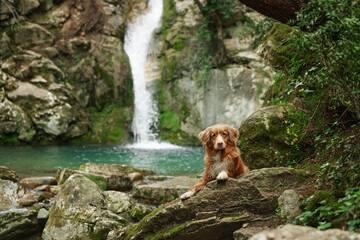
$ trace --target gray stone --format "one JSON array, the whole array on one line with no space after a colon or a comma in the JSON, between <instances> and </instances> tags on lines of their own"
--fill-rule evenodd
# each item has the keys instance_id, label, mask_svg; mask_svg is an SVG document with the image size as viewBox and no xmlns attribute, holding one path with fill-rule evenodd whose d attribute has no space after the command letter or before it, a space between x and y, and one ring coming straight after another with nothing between
<instances>
[{"instance_id":1,"label":"gray stone","mask_svg":"<svg viewBox=\"0 0 360 240\"><path fill-rule=\"evenodd\" d=\"M19 0L18 7L18 9L21 14L26 15L32 12L32 11L40 6L40 4L38 0Z\"/></svg>"},{"instance_id":2,"label":"gray stone","mask_svg":"<svg viewBox=\"0 0 360 240\"><path fill-rule=\"evenodd\" d=\"M0 239L13 240L23 239L36 233L41 231L42 229L36 217L37 215L37 210L18 209L14 209L10 211L4 211L0 212Z\"/></svg>"},{"instance_id":3,"label":"gray stone","mask_svg":"<svg viewBox=\"0 0 360 240\"><path fill-rule=\"evenodd\" d=\"M56 178L59 184L61 184L67 180L71 175L75 174L79 174L83 175L87 177L93 181L100 187L104 190L114 190L121 191L128 190L132 188L132 182L128 176L122 173L113 174L107 175L109 174L103 174L99 172L97 173L90 173L82 171L75 170L69 169L60 169L56 175Z\"/></svg>"},{"instance_id":4,"label":"gray stone","mask_svg":"<svg viewBox=\"0 0 360 240\"><path fill-rule=\"evenodd\" d=\"M38 213L37 215L37 219L40 220L44 221L44 220L46 221L48 219L49 215L49 211L44 208L41 208Z\"/></svg>"},{"instance_id":5,"label":"gray stone","mask_svg":"<svg viewBox=\"0 0 360 240\"><path fill-rule=\"evenodd\" d=\"M27 142L31 141L31 140L35 134L35 130L33 128L31 120L25 112L17 105L6 99L4 99L0 104L0 134L9 134L18 133L18 139Z\"/></svg>"},{"instance_id":6,"label":"gray stone","mask_svg":"<svg viewBox=\"0 0 360 240\"><path fill-rule=\"evenodd\" d=\"M331 229L323 231L317 230L317 229L305 226L300 226L288 224L281 228L276 230L270 231L265 231L257 234L249 240L271 240L275 239L288 240L330 240L328 239L335 240L360 240L360 234L352 232L344 231L337 229Z\"/></svg>"},{"instance_id":7,"label":"gray stone","mask_svg":"<svg viewBox=\"0 0 360 240\"><path fill-rule=\"evenodd\" d=\"M44 185L56 185L57 183L55 177L47 176L49 177L33 177L25 178L20 181L20 185L25 188L34 189L37 187Z\"/></svg>"},{"instance_id":8,"label":"gray stone","mask_svg":"<svg viewBox=\"0 0 360 240\"><path fill-rule=\"evenodd\" d=\"M32 23L28 23L25 25L20 25L20 26L16 28L14 36L14 43L24 48L28 48L41 45L46 46L50 46L53 44L54 40L54 36L48 31L44 28L37 24Z\"/></svg>"},{"instance_id":9,"label":"gray stone","mask_svg":"<svg viewBox=\"0 0 360 240\"><path fill-rule=\"evenodd\" d=\"M104 191L104 194L106 198L107 204L107 208L111 211L117 214L123 213L131 210L135 204L134 203L131 199L130 196L122 192L114 191Z\"/></svg>"},{"instance_id":10,"label":"gray stone","mask_svg":"<svg viewBox=\"0 0 360 240\"><path fill-rule=\"evenodd\" d=\"M303 198L304 197L297 193L292 189L288 189L290 190L285 190L279 198L278 201L278 205L279 203L281 217L287 222L289 223L296 217L302 213L300 207L299 207L301 203Z\"/></svg>"},{"instance_id":11,"label":"gray stone","mask_svg":"<svg viewBox=\"0 0 360 240\"><path fill-rule=\"evenodd\" d=\"M87 163L85 164L80 166L79 169L85 172L90 173L101 174L106 175L110 175L122 173L127 174L131 173L136 172L140 173L145 176L149 175L153 175L154 173L152 170L136 168L131 166L118 164L105 164L91 163Z\"/></svg>"},{"instance_id":12,"label":"gray stone","mask_svg":"<svg viewBox=\"0 0 360 240\"><path fill-rule=\"evenodd\" d=\"M287 189L296 188L302 185L306 179L310 176L306 171L299 169L290 168L282 167L273 167L275 168L270 168L254 169L249 172L238 177L240 179L245 179L249 180L262 192L267 192L272 193L279 196L283 191Z\"/></svg>"},{"instance_id":13,"label":"gray stone","mask_svg":"<svg viewBox=\"0 0 360 240\"><path fill-rule=\"evenodd\" d=\"M79 174L75 174L70 177L63 185L50 211L49 217L42 235L43 240L54 239L63 240L72 239L91 239L95 236L104 239L109 231L114 228L123 226L127 224L126 220L113 213L107 209L107 205L104 194L102 192L95 183L91 181L84 176Z\"/></svg>"},{"instance_id":14,"label":"gray stone","mask_svg":"<svg viewBox=\"0 0 360 240\"><path fill-rule=\"evenodd\" d=\"M6 210L12 208L17 207L20 199L21 198L23 197L25 192L22 187L15 183L9 180L4 180L0 179L0 193L1 191L0 200L0 211L2 210Z\"/></svg>"},{"instance_id":15,"label":"gray stone","mask_svg":"<svg viewBox=\"0 0 360 240\"><path fill-rule=\"evenodd\" d=\"M173 200L177 198L182 194L186 192L186 191L197 183L198 183L199 179L195 178L187 177L175 177L175 178L156 183L152 184L143 185L139 185L135 186L135 192L132 196L139 199L139 200L153 204L158 204L168 202Z\"/></svg>"},{"instance_id":16,"label":"gray stone","mask_svg":"<svg viewBox=\"0 0 360 240\"><path fill-rule=\"evenodd\" d=\"M134 172L127 175L130 177L131 181L135 182L136 181L140 181L144 179L142 178L144 178L142 174L137 172Z\"/></svg>"},{"instance_id":17,"label":"gray stone","mask_svg":"<svg viewBox=\"0 0 360 240\"><path fill-rule=\"evenodd\" d=\"M10 42L11 40L6 33L7 32L3 32L0 36L0 56L3 56L9 53L10 51ZM2 4L1 2L0 4Z\"/></svg>"}]
</instances>

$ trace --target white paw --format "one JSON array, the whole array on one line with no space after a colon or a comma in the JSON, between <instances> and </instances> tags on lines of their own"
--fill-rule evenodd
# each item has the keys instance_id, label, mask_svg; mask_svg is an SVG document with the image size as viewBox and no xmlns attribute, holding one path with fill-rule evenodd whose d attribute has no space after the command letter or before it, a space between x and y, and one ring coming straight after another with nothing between
<instances>
[{"instance_id":1,"label":"white paw","mask_svg":"<svg viewBox=\"0 0 360 240\"><path fill-rule=\"evenodd\" d=\"M216 179L221 181L226 180L228 179L228 175L225 171L221 171L218 175Z\"/></svg>"},{"instance_id":2,"label":"white paw","mask_svg":"<svg viewBox=\"0 0 360 240\"><path fill-rule=\"evenodd\" d=\"M180 196L180 199L183 200L187 199L195 195L195 192L191 191L187 191L189 192L186 192Z\"/></svg>"}]
</instances>

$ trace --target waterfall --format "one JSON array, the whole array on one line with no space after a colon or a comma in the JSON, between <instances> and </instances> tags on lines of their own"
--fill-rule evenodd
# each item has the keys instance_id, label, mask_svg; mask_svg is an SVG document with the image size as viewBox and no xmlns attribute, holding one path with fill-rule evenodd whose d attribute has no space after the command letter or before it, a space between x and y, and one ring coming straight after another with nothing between
<instances>
[{"instance_id":1,"label":"waterfall","mask_svg":"<svg viewBox=\"0 0 360 240\"><path fill-rule=\"evenodd\" d=\"M165 148L171 144L159 143L156 139L157 135L153 131L158 126L158 112L157 107L152 98L152 94L146 86L146 81L147 77L145 73L145 65L150 51L149 46L154 34L155 29L160 26L160 24L163 8L163 0L149 0L147 11L143 15L137 16L135 20L129 23L128 23L126 31L124 49L129 58L132 72L134 89L134 106L135 104L134 116L132 126L136 143L132 147L147 148Z\"/></svg>"}]
</instances>

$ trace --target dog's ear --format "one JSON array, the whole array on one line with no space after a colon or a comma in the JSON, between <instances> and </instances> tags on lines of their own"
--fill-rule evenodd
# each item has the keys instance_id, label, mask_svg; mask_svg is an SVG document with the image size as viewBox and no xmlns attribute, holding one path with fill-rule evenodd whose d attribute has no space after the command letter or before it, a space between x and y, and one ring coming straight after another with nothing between
<instances>
[{"instance_id":1,"label":"dog's ear","mask_svg":"<svg viewBox=\"0 0 360 240\"><path fill-rule=\"evenodd\" d=\"M230 141L234 143L235 147L237 144L237 139L239 135L239 131L236 129L231 127L230 126L228 130L229 134L229 137Z\"/></svg>"},{"instance_id":2,"label":"dog's ear","mask_svg":"<svg viewBox=\"0 0 360 240\"><path fill-rule=\"evenodd\" d=\"M203 146L204 146L208 143L210 142L210 131L207 129L205 129L205 130L199 133L198 137L202 142Z\"/></svg>"}]
</instances>

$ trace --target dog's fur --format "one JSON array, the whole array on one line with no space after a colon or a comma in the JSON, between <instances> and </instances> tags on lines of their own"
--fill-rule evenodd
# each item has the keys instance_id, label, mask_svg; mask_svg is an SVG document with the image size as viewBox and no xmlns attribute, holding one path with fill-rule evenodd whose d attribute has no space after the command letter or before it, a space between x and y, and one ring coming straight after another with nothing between
<instances>
[{"instance_id":1,"label":"dog's fur","mask_svg":"<svg viewBox=\"0 0 360 240\"><path fill-rule=\"evenodd\" d=\"M199 183L190 189L180 197L183 200L187 199L195 195L196 193L204 188L208 182L216 179L219 181L227 180L229 178L235 178L240 175L249 172L249 168L245 166L241 158L240 151L237 147L237 140L239 133L236 129L224 124L215 124L202 131L198 136L205 148L206 152L204 159L205 165L205 170L202 178Z\"/></svg>"}]
</instances>

